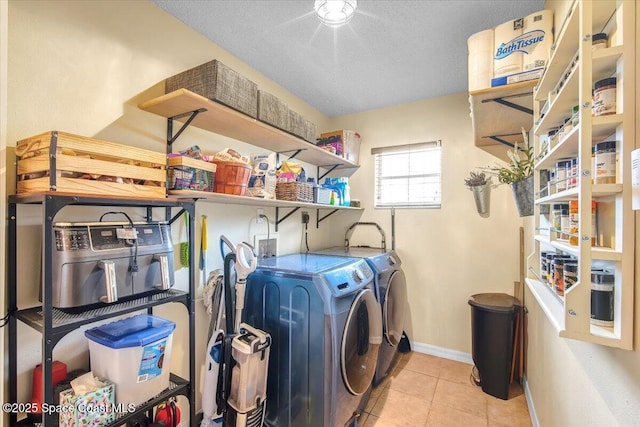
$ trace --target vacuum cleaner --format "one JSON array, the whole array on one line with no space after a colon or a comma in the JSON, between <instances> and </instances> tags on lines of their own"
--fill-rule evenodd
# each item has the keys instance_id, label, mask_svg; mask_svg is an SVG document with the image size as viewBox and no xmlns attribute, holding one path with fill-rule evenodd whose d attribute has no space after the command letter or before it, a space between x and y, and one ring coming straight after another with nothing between
<instances>
[{"instance_id":1,"label":"vacuum cleaner","mask_svg":"<svg viewBox=\"0 0 640 427\"><path fill-rule=\"evenodd\" d=\"M259 427L263 425L266 412L266 391L269 351L271 344L270 334L241 322L247 276L257 267L257 258L251 246L246 243L239 243L234 248L224 236L221 239L221 252L224 258L223 291L213 292L214 304L221 311L224 306L226 334L222 329L220 313L212 313L212 321L217 324L210 336L207 348L207 369L205 373L203 393L203 419L201 427L212 427L218 425L229 427ZM224 255L223 244L227 245L232 252ZM232 264L235 271L235 296L232 276Z\"/></svg>"}]
</instances>

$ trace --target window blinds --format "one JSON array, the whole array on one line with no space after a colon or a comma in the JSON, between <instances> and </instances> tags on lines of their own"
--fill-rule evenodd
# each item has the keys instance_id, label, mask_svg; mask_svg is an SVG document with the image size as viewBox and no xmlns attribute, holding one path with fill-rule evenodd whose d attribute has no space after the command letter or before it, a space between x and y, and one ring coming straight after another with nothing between
<instances>
[{"instance_id":1,"label":"window blinds","mask_svg":"<svg viewBox=\"0 0 640 427\"><path fill-rule=\"evenodd\" d=\"M441 204L441 141L387 147L373 148L372 153L375 157L375 208L439 208Z\"/></svg>"}]
</instances>

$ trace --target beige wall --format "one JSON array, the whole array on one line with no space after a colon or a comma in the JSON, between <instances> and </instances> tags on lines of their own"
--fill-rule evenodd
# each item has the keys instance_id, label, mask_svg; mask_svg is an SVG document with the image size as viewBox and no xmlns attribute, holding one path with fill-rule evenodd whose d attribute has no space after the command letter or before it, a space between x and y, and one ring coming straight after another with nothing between
<instances>
[{"instance_id":1,"label":"beige wall","mask_svg":"<svg viewBox=\"0 0 640 427\"><path fill-rule=\"evenodd\" d=\"M557 333L537 304L532 294L526 290L525 301L529 310L528 325L527 379L532 403L540 426L547 427L610 426L636 426L640 417L640 353L637 348L640 337L640 305L635 303L634 338L634 351L615 349L558 337ZM570 1L548 1L545 6L556 10L556 28L558 28L558 17L564 17ZM636 269L635 287L636 301L640 292L640 262L636 252ZM640 33L636 31L636 71L640 60L637 49L640 44ZM526 236L533 236L532 221L526 221ZM640 231L638 217L636 212L636 251ZM640 19L636 6L636 29L640 24ZM640 135L640 125L636 124L636 135ZM636 106L640 100L636 93Z\"/></svg>"},{"instance_id":2,"label":"beige wall","mask_svg":"<svg viewBox=\"0 0 640 427\"><path fill-rule=\"evenodd\" d=\"M337 127L357 129L364 137L360 154L362 166L350 182L353 191L363 202L365 209L362 220L378 222L390 235L390 211L373 209L374 194L373 190L374 168L371 148L438 140L442 140L442 209L396 209L396 246L407 277L409 300L409 314L407 318L409 336L420 350L438 353L445 349L453 352L452 357L470 353L470 308L467 303L469 297L475 293L494 292L512 293L514 280L518 280L518 230L522 222L518 216L510 188L502 185L492 191L490 218L484 219L477 214L472 194L464 185L464 179L470 170L499 162L495 158L474 146L467 94L460 94L341 117L336 120ZM369 239L368 244L377 243Z\"/></svg>"},{"instance_id":3,"label":"beige wall","mask_svg":"<svg viewBox=\"0 0 640 427\"><path fill-rule=\"evenodd\" d=\"M7 119L7 53L8 49L7 38L8 6L7 2L0 2L0 199L2 202L0 205L0 218L6 218L6 205L5 201L7 196L6 189L6 151L7 141L6 137ZM4 249L6 246L6 229L3 225L0 230L0 312L5 313L5 262ZM5 358L4 352L0 350L0 369L6 372ZM0 349L4 349L4 342L5 328L0 328ZM0 402L5 402L5 387L0 386Z\"/></svg>"},{"instance_id":4,"label":"beige wall","mask_svg":"<svg viewBox=\"0 0 640 427\"><path fill-rule=\"evenodd\" d=\"M9 1L8 6L8 57L8 109L3 103L1 111L8 114L7 143L12 148L17 140L49 130L61 130L77 134L96 137L164 152L167 120L136 108L138 103L163 94L163 80L176 73L215 58L219 59L257 83L259 87L281 97L294 109L318 124L319 130L328 130L328 118L149 2L143 1L36 1ZM197 203L197 222L202 214L208 215L209 244L208 265L210 269L223 267L218 250L218 238L222 233L234 242L253 241L254 234L267 235L266 224L255 224L256 208ZM39 239L42 212L39 207L19 206L19 308L37 305L39 276ZM19 328L19 403L30 399L31 370L41 359L40 334L21 324ZM257 151L253 147L190 127L179 139L175 148L182 149L197 144L209 154L231 145L247 154ZM87 345L81 329L65 337L54 349L54 358L67 362L70 369L88 366ZM179 322L174 347L172 368L177 374L188 375L184 308L179 306L161 307L157 312ZM309 229L309 241L315 248L340 244L343 236L326 233L338 224L356 222L359 212L345 212L331 216L318 231L313 225ZM298 213L280 225L280 254L300 251L303 230ZM204 358L208 320L198 300L197 307L197 360L199 365ZM64 210L56 220L95 220L103 210L89 209ZM177 272L177 286L187 289L187 275L184 269ZM13 157L9 161L9 192L14 192ZM182 227L174 227L174 242L180 242ZM142 219L144 211L133 210L133 219ZM273 222L275 214L273 207L264 212ZM3 243L0 248L3 261L5 252ZM308 167L309 172L315 173L315 167ZM6 201L3 184L1 196ZM8 2L0 2L4 9Z\"/></svg>"}]
</instances>

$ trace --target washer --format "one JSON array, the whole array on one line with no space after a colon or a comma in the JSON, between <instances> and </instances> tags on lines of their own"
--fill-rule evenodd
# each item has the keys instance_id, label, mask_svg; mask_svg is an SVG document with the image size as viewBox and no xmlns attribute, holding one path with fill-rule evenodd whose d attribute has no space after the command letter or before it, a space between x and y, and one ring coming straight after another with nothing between
<instances>
[{"instance_id":1,"label":"washer","mask_svg":"<svg viewBox=\"0 0 640 427\"><path fill-rule=\"evenodd\" d=\"M376 295L381 306L384 337L380 350L373 384L375 386L381 383L393 366L398 353L398 345L403 335L405 314L408 306L405 275L401 268L401 260L393 250L388 251L381 248L349 247L336 247L318 251L314 253L339 256L351 258L364 258L375 273Z\"/></svg>"},{"instance_id":2,"label":"washer","mask_svg":"<svg viewBox=\"0 0 640 427\"><path fill-rule=\"evenodd\" d=\"M269 333L272 338L267 386L267 406L265 425L298 427L307 426L329 427L351 425L366 404L365 398L375 374L379 349L382 341L381 311L375 295L374 274L369 265L362 259L310 254L293 254L261 260L256 271L248 276L244 314L246 322Z\"/></svg>"}]
</instances>

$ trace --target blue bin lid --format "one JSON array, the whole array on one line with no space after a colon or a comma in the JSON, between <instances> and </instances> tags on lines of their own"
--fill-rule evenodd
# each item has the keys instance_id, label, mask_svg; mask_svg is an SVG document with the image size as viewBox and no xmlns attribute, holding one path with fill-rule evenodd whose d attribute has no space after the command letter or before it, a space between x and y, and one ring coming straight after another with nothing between
<instances>
[{"instance_id":1,"label":"blue bin lid","mask_svg":"<svg viewBox=\"0 0 640 427\"><path fill-rule=\"evenodd\" d=\"M116 349L143 346L165 338L171 334L175 328L175 322L146 314L131 317L90 329L85 331L85 335L88 339L108 347Z\"/></svg>"}]
</instances>

